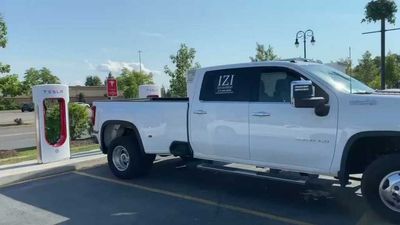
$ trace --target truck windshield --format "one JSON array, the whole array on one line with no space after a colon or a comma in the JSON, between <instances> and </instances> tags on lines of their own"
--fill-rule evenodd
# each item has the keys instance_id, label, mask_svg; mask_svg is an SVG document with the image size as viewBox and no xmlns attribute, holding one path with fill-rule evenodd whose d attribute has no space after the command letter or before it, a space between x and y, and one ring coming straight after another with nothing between
<instances>
[{"instance_id":1,"label":"truck windshield","mask_svg":"<svg viewBox=\"0 0 400 225\"><path fill-rule=\"evenodd\" d=\"M347 93L360 94L370 94L376 91L369 87L367 85L348 75L340 71L328 66L324 65L306 65L305 68L306 69L316 76L322 79L337 90Z\"/></svg>"}]
</instances>

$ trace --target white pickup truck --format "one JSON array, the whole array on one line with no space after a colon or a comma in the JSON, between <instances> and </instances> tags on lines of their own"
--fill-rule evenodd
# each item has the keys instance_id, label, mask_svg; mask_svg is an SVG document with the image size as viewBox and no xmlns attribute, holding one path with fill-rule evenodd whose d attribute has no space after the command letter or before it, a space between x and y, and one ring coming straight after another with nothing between
<instances>
[{"instance_id":1,"label":"white pickup truck","mask_svg":"<svg viewBox=\"0 0 400 225\"><path fill-rule=\"evenodd\" d=\"M94 131L104 153L108 155L109 167L117 177L125 179L143 175L149 171L156 155L171 155L180 156L186 160L194 158L200 168L251 175L278 180L301 182L296 178L280 177L279 173L288 171L298 173L304 178L325 175L336 177L344 188L353 174L363 174L361 188L363 194L372 207L387 218L399 221L400 215L400 96L377 92L351 77L328 66L304 60L286 60L228 65L197 69L187 74L188 90L188 98L176 99L149 99L145 100L101 101L95 102L93 107ZM244 169L232 169L228 164L243 164L265 168L265 173L255 172Z\"/></svg>"}]
</instances>

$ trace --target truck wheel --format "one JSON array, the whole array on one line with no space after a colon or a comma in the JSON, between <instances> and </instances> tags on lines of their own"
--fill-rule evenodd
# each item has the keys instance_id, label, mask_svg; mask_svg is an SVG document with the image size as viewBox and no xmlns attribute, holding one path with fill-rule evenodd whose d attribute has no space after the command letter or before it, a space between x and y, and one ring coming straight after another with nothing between
<instances>
[{"instance_id":1,"label":"truck wheel","mask_svg":"<svg viewBox=\"0 0 400 225\"><path fill-rule=\"evenodd\" d=\"M363 175L361 188L363 194L370 206L384 218L388 218L392 221L400 222L400 154L392 154L390 155L386 155L379 158L370 165L366 170Z\"/></svg>"},{"instance_id":2,"label":"truck wheel","mask_svg":"<svg viewBox=\"0 0 400 225\"><path fill-rule=\"evenodd\" d=\"M156 155L145 154L140 151L139 146L136 140L130 136L124 136L117 138L111 142L107 156L108 162L109 167L114 175L119 178L124 179L128 179L145 175L149 172L152 166L155 156Z\"/></svg>"}]
</instances>

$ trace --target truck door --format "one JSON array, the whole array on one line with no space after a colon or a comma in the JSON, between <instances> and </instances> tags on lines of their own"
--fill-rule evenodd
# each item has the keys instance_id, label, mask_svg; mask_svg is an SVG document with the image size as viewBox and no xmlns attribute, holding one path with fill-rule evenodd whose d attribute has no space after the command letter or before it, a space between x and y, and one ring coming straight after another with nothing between
<instances>
[{"instance_id":1,"label":"truck door","mask_svg":"<svg viewBox=\"0 0 400 225\"><path fill-rule=\"evenodd\" d=\"M308 79L303 76L286 68L274 67L263 67L258 74L258 96L255 101L249 104L249 123L251 160L258 161L266 164L271 167L285 168L294 170L298 169L310 171L328 171L333 157L336 137L337 123L337 104L336 99L332 93L330 98L328 93L313 83L316 91L316 96L323 97L328 100L331 107L328 116L320 117L315 114L313 108L296 108L291 105L290 92L290 84L292 80Z\"/></svg>"},{"instance_id":2,"label":"truck door","mask_svg":"<svg viewBox=\"0 0 400 225\"><path fill-rule=\"evenodd\" d=\"M200 91L197 91L191 103L189 115L190 123L190 142L196 156L202 158L223 159L221 158L244 159L249 160L249 149L248 110L250 95L250 84L252 83L251 76L247 76L245 67L238 69L228 69L211 71L205 72Z\"/></svg>"}]
</instances>

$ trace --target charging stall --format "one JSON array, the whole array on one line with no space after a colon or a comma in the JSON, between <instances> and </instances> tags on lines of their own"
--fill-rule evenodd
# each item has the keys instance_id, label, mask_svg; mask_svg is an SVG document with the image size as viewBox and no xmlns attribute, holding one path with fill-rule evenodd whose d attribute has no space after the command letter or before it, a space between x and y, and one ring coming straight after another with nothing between
<instances>
[{"instance_id":1,"label":"charging stall","mask_svg":"<svg viewBox=\"0 0 400 225\"><path fill-rule=\"evenodd\" d=\"M38 159L39 163L47 163L70 158L70 153L68 112L69 92L69 86L57 84L47 84L45 85L37 85L32 88L33 101L35 106L36 124L36 141L39 154Z\"/></svg>"}]
</instances>

